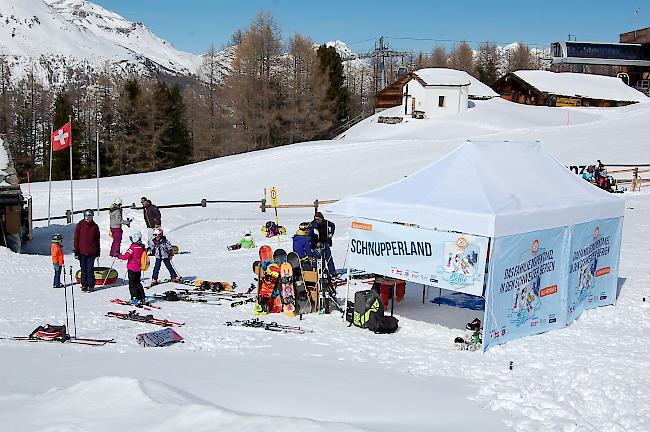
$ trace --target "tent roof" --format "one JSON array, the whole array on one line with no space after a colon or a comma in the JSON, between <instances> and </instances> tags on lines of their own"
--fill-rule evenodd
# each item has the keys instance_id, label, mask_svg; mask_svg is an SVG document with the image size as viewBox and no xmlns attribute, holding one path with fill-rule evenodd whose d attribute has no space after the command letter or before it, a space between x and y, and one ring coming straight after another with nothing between
<instances>
[{"instance_id":1,"label":"tent roof","mask_svg":"<svg viewBox=\"0 0 650 432\"><path fill-rule=\"evenodd\" d=\"M590 184L570 171L547 152L539 142L474 142L468 141L438 161L411 175L379 189L347 198L324 208L324 212L390 222L410 223L429 228L493 237L497 237L602 219L624 216L624 199L606 192Z\"/></svg>"}]
</instances>

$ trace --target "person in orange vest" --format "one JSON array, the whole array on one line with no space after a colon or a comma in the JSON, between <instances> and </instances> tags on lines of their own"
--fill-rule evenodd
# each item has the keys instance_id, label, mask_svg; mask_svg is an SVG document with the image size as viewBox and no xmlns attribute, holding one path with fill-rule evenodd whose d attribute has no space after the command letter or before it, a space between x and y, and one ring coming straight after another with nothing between
<instances>
[{"instance_id":1,"label":"person in orange vest","mask_svg":"<svg viewBox=\"0 0 650 432\"><path fill-rule=\"evenodd\" d=\"M61 234L53 234L51 241L51 255L54 271L54 275L53 288L61 288L65 286L61 282L61 273L63 268L64 262L64 256L62 248L62 244L63 238Z\"/></svg>"}]
</instances>

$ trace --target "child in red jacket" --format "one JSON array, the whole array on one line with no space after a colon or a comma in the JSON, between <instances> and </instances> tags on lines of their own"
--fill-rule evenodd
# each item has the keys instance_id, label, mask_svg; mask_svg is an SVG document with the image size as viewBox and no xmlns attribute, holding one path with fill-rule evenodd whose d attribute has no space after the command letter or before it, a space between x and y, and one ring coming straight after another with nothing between
<instances>
[{"instance_id":1,"label":"child in red jacket","mask_svg":"<svg viewBox=\"0 0 650 432\"><path fill-rule=\"evenodd\" d=\"M63 268L64 262L64 257L62 247L62 241L63 239L61 234L53 234L51 241L52 242L51 249L51 254L54 271L54 275L53 288L61 288L65 286L61 282L61 273Z\"/></svg>"}]
</instances>

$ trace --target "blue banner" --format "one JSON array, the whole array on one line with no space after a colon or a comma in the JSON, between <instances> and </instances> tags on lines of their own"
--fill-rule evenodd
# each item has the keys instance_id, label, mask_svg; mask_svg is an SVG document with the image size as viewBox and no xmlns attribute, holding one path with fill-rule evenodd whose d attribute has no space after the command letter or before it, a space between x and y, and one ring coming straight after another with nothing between
<instances>
[{"instance_id":1,"label":"blue banner","mask_svg":"<svg viewBox=\"0 0 650 432\"><path fill-rule=\"evenodd\" d=\"M571 245L569 262L567 302L567 324L577 319L584 310L615 303L618 283L618 268L622 230L622 218L616 218L589 222L571 227Z\"/></svg>"},{"instance_id":2,"label":"blue banner","mask_svg":"<svg viewBox=\"0 0 650 432\"><path fill-rule=\"evenodd\" d=\"M569 230L566 226L495 239L490 257L492 261L490 268L484 327L484 349L521 337L564 327L566 315L565 311L566 293L566 268Z\"/></svg>"}]
</instances>

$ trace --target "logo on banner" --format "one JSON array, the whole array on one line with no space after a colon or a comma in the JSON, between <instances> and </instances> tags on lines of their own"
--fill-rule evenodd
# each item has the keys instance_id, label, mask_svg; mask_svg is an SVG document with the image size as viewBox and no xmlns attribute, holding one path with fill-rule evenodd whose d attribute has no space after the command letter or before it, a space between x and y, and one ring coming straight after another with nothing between
<instances>
[{"instance_id":1,"label":"logo on banner","mask_svg":"<svg viewBox=\"0 0 650 432\"><path fill-rule=\"evenodd\" d=\"M599 228L597 225L594 231L593 238L593 240L596 240L598 238L599 234Z\"/></svg>"},{"instance_id":2,"label":"logo on banner","mask_svg":"<svg viewBox=\"0 0 650 432\"><path fill-rule=\"evenodd\" d=\"M372 229L372 224L365 223L353 221L351 224L351 228L356 229L368 231L371 231Z\"/></svg>"},{"instance_id":3,"label":"logo on banner","mask_svg":"<svg viewBox=\"0 0 650 432\"><path fill-rule=\"evenodd\" d=\"M532 246L531 250L533 254L536 254L538 252L539 248L539 240L534 240L533 244L532 242Z\"/></svg>"}]
</instances>

